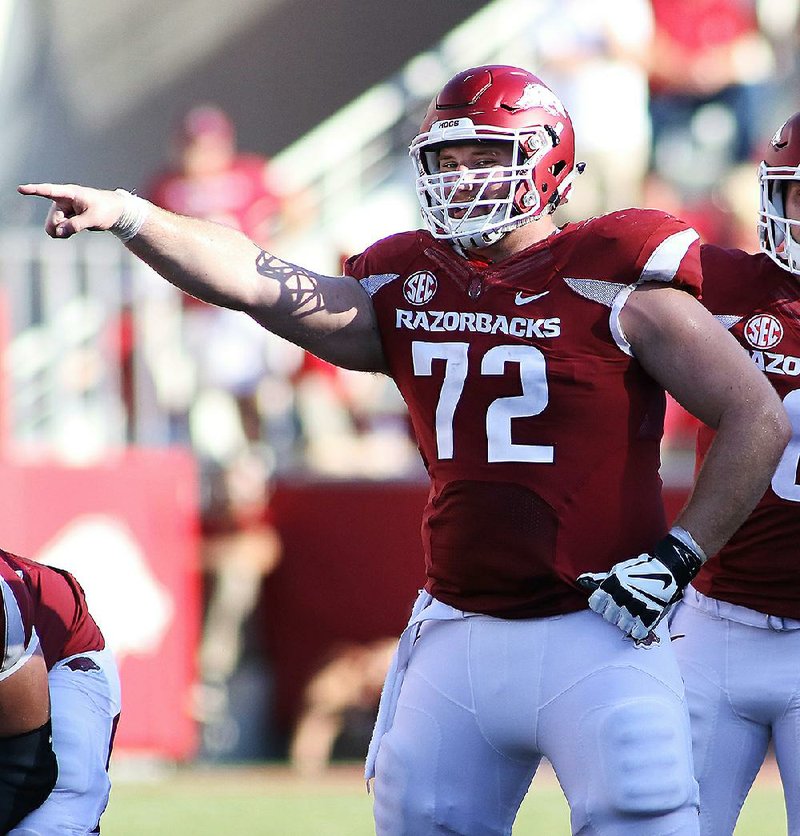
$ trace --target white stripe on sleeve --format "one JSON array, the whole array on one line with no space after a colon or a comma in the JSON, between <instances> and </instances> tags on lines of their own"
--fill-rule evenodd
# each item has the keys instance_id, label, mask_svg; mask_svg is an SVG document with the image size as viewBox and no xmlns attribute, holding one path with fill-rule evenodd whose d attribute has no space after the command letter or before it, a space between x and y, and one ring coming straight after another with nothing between
<instances>
[{"instance_id":1,"label":"white stripe on sleeve","mask_svg":"<svg viewBox=\"0 0 800 836\"><path fill-rule=\"evenodd\" d=\"M660 243L651 254L643 269L638 283L650 281L671 282L674 278L682 260L688 251L692 243L700 237L694 229L689 228L670 236Z\"/></svg>"}]
</instances>

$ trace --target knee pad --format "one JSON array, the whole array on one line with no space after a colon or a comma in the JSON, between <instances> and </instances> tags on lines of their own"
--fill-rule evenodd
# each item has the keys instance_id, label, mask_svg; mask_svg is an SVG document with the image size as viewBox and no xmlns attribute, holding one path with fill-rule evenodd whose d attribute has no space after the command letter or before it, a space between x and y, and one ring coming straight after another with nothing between
<instances>
[{"instance_id":1,"label":"knee pad","mask_svg":"<svg viewBox=\"0 0 800 836\"><path fill-rule=\"evenodd\" d=\"M49 720L44 725L32 731L9 737L0 738L0 833L6 833L45 801L55 785L58 773L56 758L52 748L51 724Z\"/></svg>"},{"instance_id":2,"label":"knee pad","mask_svg":"<svg viewBox=\"0 0 800 836\"><path fill-rule=\"evenodd\" d=\"M600 736L606 745L600 753L599 771L606 796L604 806L614 812L627 816L657 816L697 805L697 786L693 776L691 746L687 720L678 704L666 700L640 699L635 702L619 704L608 709L601 721L604 727Z\"/></svg>"}]
</instances>

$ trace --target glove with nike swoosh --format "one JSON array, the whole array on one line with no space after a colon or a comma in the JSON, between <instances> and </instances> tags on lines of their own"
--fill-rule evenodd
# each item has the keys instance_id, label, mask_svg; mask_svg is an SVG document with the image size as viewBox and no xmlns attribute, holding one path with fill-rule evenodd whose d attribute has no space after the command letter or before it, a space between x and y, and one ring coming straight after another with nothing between
<instances>
[{"instance_id":1,"label":"glove with nike swoosh","mask_svg":"<svg viewBox=\"0 0 800 836\"><path fill-rule=\"evenodd\" d=\"M585 573L576 578L578 583L583 589L592 590L588 605L607 621L618 626L623 633L637 640L644 640L666 614L670 606L680 598L684 590L705 562L706 556L688 532L675 526L655 547L651 553L645 553L614 565L609 572Z\"/></svg>"}]
</instances>

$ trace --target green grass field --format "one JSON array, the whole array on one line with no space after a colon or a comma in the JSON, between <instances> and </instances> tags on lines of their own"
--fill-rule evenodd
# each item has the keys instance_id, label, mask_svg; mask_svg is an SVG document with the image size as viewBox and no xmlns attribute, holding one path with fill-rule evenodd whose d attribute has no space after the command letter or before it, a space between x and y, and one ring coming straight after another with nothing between
<instances>
[{"instance_id":1,"label":"green grass field","mask_svg":"<svg viewBox=\"0 0 800 836\"><path fill-rule=\"evenodd\" d=\"M115 776L110 805L103 821L103 836L221 836L226 833L241 836L370 836L374 833L371 820L371 800L365 793L359 766L335 766L319 780L302 780L283 767L199 768L160 771L145 780ZM514 830L516 836L569 836L567 807L560 790L549 770L542 770L524 803ZM776 779L765 771L759 778L742 812L735 836L786 836L785 814L781 791Z\"/></svg>"}]
</instances>

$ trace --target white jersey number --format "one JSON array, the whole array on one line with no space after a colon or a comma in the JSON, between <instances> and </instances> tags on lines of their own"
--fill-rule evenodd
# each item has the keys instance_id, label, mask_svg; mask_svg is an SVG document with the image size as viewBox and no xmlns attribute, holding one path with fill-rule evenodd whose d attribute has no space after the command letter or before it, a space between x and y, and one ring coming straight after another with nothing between
<instances>
[{"instance_id":1,"label":"white jersey number","mask_svg":"<svg viewBox=\"0 0 800 836\"><path fill-rule=\"evenodd\" d=\"M783 403L790 420L793 430L793 435L782 456L772 478L771 485L773 492L778 496L788 501L800 502L800 485L798 485L798 466L800 462L800 389L791 392L783 399Z\"/></svg>"},{"instance_id":2,"label":"white jersey number","mask_svg":"<svg viewBox=\"0 0 800 836\"><path fill-rule=\"evenodd\" d=\"M511 419L534 416L542 412L548 404L548 392L545 357L536 347L522 345L504 345L490 348L483 357L480 366L482 376L503 376L508 363L518 365L522 391L522 395L497 398L489 405L486 415L486 426L488 462L511 462L552 463L554 459L554 447L549 445L531 445L514 443L511 439ZM443 360L445 364L444 377L436 409L435 420L438 459L452 459L454 450L453 423L456 409L467 377L469 343L460 342L427 343L415 340L412 344L413 369L416 376L432 376L433 360Z\"/></svg>"}]
</instances>

